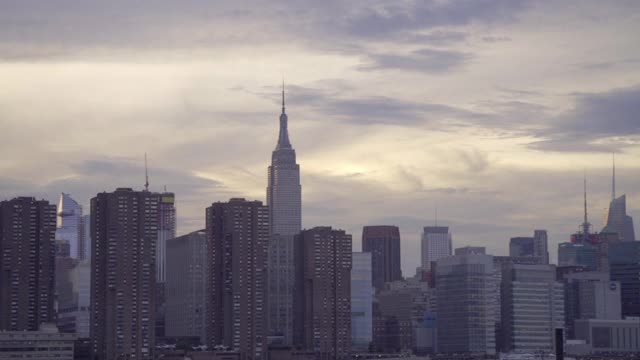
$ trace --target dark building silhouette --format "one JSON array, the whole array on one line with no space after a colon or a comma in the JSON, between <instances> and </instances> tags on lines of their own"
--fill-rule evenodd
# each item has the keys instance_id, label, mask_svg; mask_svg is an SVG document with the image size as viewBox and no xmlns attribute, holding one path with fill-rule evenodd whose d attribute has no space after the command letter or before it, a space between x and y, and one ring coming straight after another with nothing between
<instances>
[{"instance_id":1,"label":"dark building silhouette","mask_svg":"<svg viewBox=\"0 0 640 360\"><path fill-rule=\"evenodd\" d=\"M269 209L259 201L247 201L243 199L233 199L225 203L219 202L206 209L207 248L209 261L209 274L207 294L207 344L210 349L222 345L240 353L241 359L264 359L267 351L267 292L267 255L269 236Z\"/></svg>"},{"instance_id":2,"label":"dark building silhouette","mask_svg":"<svg viewBox=\"0 0 640 360\"><path fill-rule=\"evenodd\" d=\"M536 257L539 264L549 264L548 242L546 230L534 230L534 237L515 237L510 239L509 250L509 255L512 257Z\"/></svg>"},{"instance_id":3,"label":"dark building silhouette","mask_svg":"<svg viewBox=\"0 0 640 360\"><path fill-rule=\"evenodd\" d=\"M621 310L623 317L629 316L640 317L640 242L636 241L621 241L610 244L609 252L610 280L620 282Z\"/></svg>"},{"instance_id":4,"label":"dark building silhouette","mask_svg":"<svg viewBox=\"0 0 640 360\"><path fill-rule=\"evenodd\" d=\"M294 245L296 278L294 289L294 344L314 352L317 360L349 359L351 343L351 279L350 275L352 264L351 251L352 237L343 230L335 230L330 227L316 227L309 230L304 230L296 237Z\"/></svg>"},{"instance_id":5,"label":"dark building silhouette","mask_svg":"<svg viewBox=\"0 0 640 360\"><path fill-rule=\"evenodd\" d=\"M134 191L129 188L119 188L113 193L100 193L91 200L92 273L91 274L91 323L90 327L92 354L93 359L108 360L122 358L153 359L155 344L155 288L156 284L155 263L155 249L158 233L158 210L159 198L158 194L142 191Z\"/></svg>"},{"instance_id":6,"label":"dark building silhouette","mask_svg":"<svg viewBox=\"0 0 640 360\"><path fill-rule=\"evenodd\" d=\"M383 290L385 282L390 282L402 279L400 245L400 234L397 226L390 226L382 225L380 226L366 226L363 228L362 241L362 251L372 253L372 260L373 284L377 291Z\"/></svg>"},{"instance_id":7,"label":"dark building silhouette","mask_svg":"<svg viewBox=\"0 0 640 360\"><path fill-rule=\"evenodd\" d=\"M0 330L15 331L37 331L42 323L54 322L55 256L56 206L44 200L38 201L30 197L20 197L0 202Z\"/></svg>"}]
</instances>

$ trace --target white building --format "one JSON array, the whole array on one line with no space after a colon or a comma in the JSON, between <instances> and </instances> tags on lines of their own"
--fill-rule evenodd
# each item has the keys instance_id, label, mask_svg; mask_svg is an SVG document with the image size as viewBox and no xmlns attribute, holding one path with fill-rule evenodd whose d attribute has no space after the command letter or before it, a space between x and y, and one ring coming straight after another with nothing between
<instances>
[{"instance_id":1,"label":"white building","mask_svg":"<svg viewBox=\"0 0 640 360\"><path fill-rule=\"evenodd\" d=\"M422 255L421 260L422 269L426 270L430 269L431 262L437 261L441 258L453 255L452 254L452 237L449 232L449 228L444 226L429 226L424 228L421 241L421 253Z\"/></svg>"}]
</instances>

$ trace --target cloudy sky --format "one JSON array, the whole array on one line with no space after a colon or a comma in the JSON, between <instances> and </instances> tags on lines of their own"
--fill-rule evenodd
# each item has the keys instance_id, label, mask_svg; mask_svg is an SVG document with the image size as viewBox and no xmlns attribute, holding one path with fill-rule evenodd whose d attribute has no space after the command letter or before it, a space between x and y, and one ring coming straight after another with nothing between
<instances>
[{"instance_id":1,"label":"cloudy sky","mask_svg":"<svg viewBox=\"0 0 640 360\"><path fill-rule=\"evenodd\" d=\"M611 192L611 153L616 152L619 194L627 193L629 211L640 228L640 2L634 1L420 0L281 1L129 0L95 1L77 0L0 0L0 199L29 194L56 202L60 192L68 192L86 206L96 193L126 186L140 189L144 182L144 152L148 152L151 189L160 191L164 185L177 194L180 234L204 227L204 208L213 202L238 197L264 200L270 154L277 141L280 83L285 78L291 138L302 170L304 227L329 224L354 234L354 249L360 249L361 227L368 224L395 224L401 227L404 274L412 274L418 262L420 228L434 223L434 209L438 207L438 223L451 226L455 246L484 245L494 254L506 254L511 236L527 236L539 227L549 230L553 260L557 243L566 240L582 220L582 175L587 172L590 221L600 229Z\"/></svg>"}]
</instances>

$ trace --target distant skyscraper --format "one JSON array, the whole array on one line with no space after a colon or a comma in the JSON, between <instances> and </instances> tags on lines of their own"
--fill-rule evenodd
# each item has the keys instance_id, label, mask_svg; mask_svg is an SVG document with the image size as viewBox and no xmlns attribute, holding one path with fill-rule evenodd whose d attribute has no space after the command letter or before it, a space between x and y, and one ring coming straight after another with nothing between
<instances>
[{"instance_id":1,"label":"distant skyscraper","mask_svg":"<svg viewBox=\"0 0 640 360\"><path fill-rule=\"evenodd\" d=\"M165 290L166 300L166 336L174 337L199 336L202 344L206 343L206 291L209 266L206 231L200 230L167 241L167 273Z\"/></svg>"},{"instance_id":2,"label":"distant skyscraper","mask_svg":"<svg viewBox=\"0 0 640 360\"><path fill-rule=\"evenodd\" d=\"M56 225L56 206L44 200L38 201L29 197L20 197L0 203L0 330L15 331L36 331L42 323L54 322L54 293L55 289L54 270L55 265L54 244Z\"/></svg>"},{"instance_id":3,"label":"distant skyscraper","mask_svg":"<svg viewBox=\"0 0 640 360\"><path fill-rule=\"evenodd\" d=\"M293 244L294 236L301 231L301 198L300 169L296 161L296 154L289 140L288 127L288 119L285 109L284 85L282 95L282 112L280 116L280 125L278 142L272 154L272 162L268 169L267 203L270 213L270 235L268 260L269 278L269 301L268 318L269 334L283 337L283 342L291 344L293 323L292 311L294 272Z\"/></svg>"},{"instance_id":4,"label":"distant skyscraper","mask_svg":"<svg viewBox=\"0 0 640 360\"><path fill-rule=\"evenodd\" d=\"M546 230L534 230L534 237L515 237L510 239L509 254L512 257L534 257L538 258L538 264L548 264L549 260L548 247L547 242L548 242Z\"/></svg>"},{"instance_id":5,"label":"distant skyscraper","mask_svg":"<svg viewBox=\"0 0 640 360\"><path fill-rule=\"evenodd\" d=\"M377 291L384 289L384 283L402 279L401 262L401 245L399 228L395 226L379 225L381 226L364 226L362 236L362 251L372 253L372 274L373 284Z\"/></svg>"},{"instance_id":6,"label":"distant skyscraper","mask_svg":"<svg viewBox=\"0 0 640 360\"><path fill-rule=\"evenodd\" d=\"M449 228L445 226L428 226L424 228L421 241L421 248L422 258L421 264L423 269L428 270L431 268L431 263L445 257L452 255L452 237L449 232Z\"/></svg>"},{"instance_id":7,"label":"distant skyscraper","mask_svg":"<svg viewBox=\"0 0 640 360\"><path fill-rule=\"evenodd\" d=\"M564 288L562 283L556 281L556 271L554 265L533 265L507 264L503 270L502 281L502 309L501 313L503 334L504 338L501 342L504 347L504 351L513 352L533 353L540 350L547 352L552 352L554 348L554 328L564 328Z\"/></svg>"},{"instance_id":8,"label":"distant skyscraper","mask_svg":"<svg viewBox=\"0 0 640 360\"><path fill-rule=\"evenodd\" d=\"M247 201L243 199L232 199L226 203L217 202L206 210L207 251L208 251L209 271L207 294L207 345L211 349L221 344L241 354L241 359L265 359L267 347L266 341L267 329L266 309L267 269L267 250L269 239L269 209L258 201Z\"/></svg>"},{"instance_id":9,"label":"distant skyscraper","mask_svg":"<svg viewBox=\"0 0 640 360\"><path fill-rule=\"evenodd\" d=\"M636 241L625 241L610 244L609 261L611 281L620 281L621 290L622 316L627 316L640 317L640 242Z\"/></svg>"},{"instance_id":10,"label":"distant skyscraper","mask_svg":"<svg viewBox=\"0 0 640 360\"><path fill-rule=\"evenodd\" d=\"M437 305L438 353L478 353L495 354L495 313L496 305L494 268L493 257L489 255L464 255L440 258L437 262Z\"/></svg>"},{"instance_id":11,"label":"distant skyscraper","mask_svg":"<svg viewBox=\"0 0 640 360\"><path fill-rule=\"evenodd\" d=\"M70 253L72 258L78 258L83 255L80 251L80 240L82 237L82 207L68 194L62 192L59 202L57 216L57 222L56 239L68 240L70 247Z\"/></svg>"},{"instance_id":12,"label":"distant skyscraper","mask_svg":"<svg viewBox=\"0 0 640 360\"><path fill-rule=\"evenodd\" d=\"M170 192L157 193L160 199L158 207L158 234L156 246L156 337L165 337L165 290L167 254L166 246L169 239L175 238L176 234L176 219L175 194Z\"/></svg>"},{"instance_id":13,"label":"distant skyscraper","mask_svg":"<svg viewBox=\"0 0 640 360\"><path fill-rule=\"evenodd\" d=\"M592 271L598 270L598 248L594 245L578 243L566 243L558 243L558 266L580 266Z\"/></svg>"},{"instance_id":14,"label":"distant skyscraper","mask_svg":"<svg viewBox=\"0 0 640 360\"><path fill-rule=\"evenodd\" d=\"M81 261L68 257L62 257L56 256L56 278L57 308L57 324L60 332L69 333L74 333L79 338L89 338L90 334L90 286L91 268L88 261Z\"/></svg>"},{"instance_id":15,"label":"distant skyscraper","mask_svg":"<svg viewBox=\"0 0 640 360\"><path fill-rule=\"evenodd\" d=\"M456 248L454 252L456 256L461 255L482 254L486 254L486 248L484 247L467 246L460 248Z\"/></svg>"},{"instance_id":16,"label":"distant skyscraper","mask_svg":"<svg viewBox=\"0 0 640 360\"><path fill-rule=\"evenodd\" d=\"M90 215L87 214L82 216L80 223L80 234L78 246L78 260L84 261L85 260L90 261L91 257L91 242L90 219Z\"/></svg>"},{"instance_id":17,"label":"distant skyscraper","mask_svg":"<svg viewBox=\"0 0 640 360\"><path fill-rule=\"evenodd\" d=\"M351 284L351 326L352 348L358 351L368 351L372 338L372 306L374 290L372 280L372 264L371 253L353 252L352 257Z\"/></svg>"},{"instance_id":18,"label":"distant skyscraper","mask_svg":"<svg viewBox=\"0 0 640 360\"><path fill-rule=\"evenodd\" d=\"M612 189L612 199L610 203L607 215L607 222L606 227L615 232L617 232L621 241L635 241L635 234L633 220L626 212L626 194L616 198L615 181L615 161L613 164Z\"/></svg>"},{"instance_id":19,"label":"distant skyscraper","mask_svg":"<svg viewBox=\"0 0 640 360\"><path fill-rule=\"evenodd\" d=\"M335 230L330 227L317 227L302 231L296 238L295 244L296 276L294 296L295 318L294 343L314 352L317 360L350 359L351 337L351 282L352 254L351 250L352 238L342 230Z\"/></svg>"},{"instance_id":20,"label":"distant skyscraper","mask_svg":"<svg viewBox=\"0 0 640 360\"><path fill-rule=\"evenodd\" d=\"M92 251L91 298L91 343L93 359L108 360L121 358L154 359L155 345L155 297L156 291L155 250L158 234L158 220L159 195L145 191L134 191L129 188L119 188L113 193L100 193L91 200L91 237L93 241Z\"/></svg>"}]
</instances>

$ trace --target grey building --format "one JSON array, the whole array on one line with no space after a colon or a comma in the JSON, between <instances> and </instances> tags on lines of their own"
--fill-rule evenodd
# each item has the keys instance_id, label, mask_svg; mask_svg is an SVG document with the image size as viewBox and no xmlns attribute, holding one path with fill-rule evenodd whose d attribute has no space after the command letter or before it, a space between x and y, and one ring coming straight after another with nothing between
<instances>
[{"instance_id":1,"label":"grey building","mask_svg":"<svg viewBox=\"0 0 640 360\"><path fill-rule=\"evenodd\" d=\"M267 254L269 238L269 209L259 201L249 201L235 197L228 202L218 202L206 209L207 252L209 261L209 271L207 291L207 346L211 349L221 345L240 353L241 359L264 359L267 352L267 320L266 316L267 294Z\"/></svg>"},{"instance_id":2,"label":"grey building","mask_svg":"<svg viewBox=\"0 0 640 360\"><path fill-rule=\"evenodd\" d=\"M15 331L36 331L42 323L54 322L55 265L54 244L56 225L56 206L44 200L38 201L30 197L20 197L0 203L0 330Z\"/></svg>"},{"instance_id":3,"label":"grey building","mask_svg":"<svg viewBox=\"0 0 640 360\"><path fill-rule=\"evenodd\" d=\"M580 266L592 271L598 270L598 249L596 246L585 243L576 243L567 242L558 244L558 266Z\"/></svg>"},{"instance_id":4,"label":"grey building","mask_svg":"<svg viewBox=\"0 0 640 360\"><path fill-rule=\"evenodd\" d=\"M438 353L474 353L495 354L495 305L494 268L493 257L489 255L464 255L462 256L452 256L439 259L437 263L437 313Z\"/></svg>"},{"instance_id":5,"label":"grey building","mask_svg":"<svg viewBox=\"0 0 640 360\"><path fill-rule=\"evenodd\" d=\"M533 353L539 351L550 353L554 348L554 328L564 328L564 290L562 282L556 282L556 271L554 265L532 265L508 264L503 269L501 289L502 296L501 303L502 340L503 350L511 352Z\"/></svg>"},{"instance_id":6,"label":"grey building","mask_svg":"<svg viewBox=\"0 0 640 360\"><path fill-rule=\"evenodd\" d=\"M93 241L92 252L91 295L91 325L90 330L92 358L98 360L108 360L120 358L153 359L155 348L155 296L156 292L155 253L158 231L157 223L159 195L145 191L135 191L130 188L119 188L110 193L102 192L91 200L91 237Z\"/></svg>"},{"instance_id":7,"label":"grey building","mask_svg":"<svg viewBox=\"0 0 640 360\"><path fill-rule=\"evenodd\" d=\"M534 230L534 237L515 237L510 239L509 252L509 256L514 257L534 257L539 259L538 263L543 264L549 264L548 243L548 239L546 230Z\"/></svg>"},{"instance_id":8,"label":"grey building","mask_svg":"<svg viewBox=\"0 0 640 360\"><path fill-rule=\"evenodd\" d=\"M170 192L157 193L159 197L157 221L158 233L156 245L156 337L165 337L165 323L166 303L165 291L167 258L167 241L176 237L176 219L175 194Z\"/></svg>"},{"instance_id":9,"label":"grey building","mask_svg":"<svg viewBox=\"0 0 640 360\"><path fill-rule=\"evenodd\" d=\"M351 328L352 350L367 352L372 341L373 321L372 307L374 290L372 282L372 261L370 253L356 252L352 252L352 259L351 282Z\"/></svg>"},{"instance_id":10,"label":"grey building","mask_svg":"<svg viewBox=\"0 0 640 360\"><path fill-rule=\"evenodd\" d=\"M294 236L301 231L301 199L300 168L296 161L296 153L289 140L288 127L288 117L285 111L284 85L282 91L282 111L280 117L279 137L276 147L272 154L272 160L268 170L267 205L269 209L269 217L270 235L268 259L269 278L268 295L268 331L271 336L279 337L283 343L290 344L292 339L292 329L293 325L292 310L294 274L293 242Z\"/></svg>"},{"instance_id":11,"label":"grey building","mask_svg":"<svg viewBox=\"0 0 640 360\"><path fill-rule=\"evenodd\" d=\"M60 333L53 323L43 323L37 331L0 331L0 360L33 359L41 359L74 360L74 342L76 338L74 334Z\"/></svg>"},{"instance_id":12,"label":"grey building","mask_svg":"<svg viewBox=\"0 0 640 360\"><path fill-rule=\"evenodd\" d=\"M90 219L90 215L83 215L81 219L80 226L81 227L79 240L78 247L78 259L82 261L91 261L91 240Z\"/></svg>"},{"instance_id":13,"label":"grey building","mask_svg":"<svg viewBox=\"0 0 640 360\"><path fill-rule=\"evenodd\" d=\"M456 248L454 252L454 255L462 255L481 254L486 254L486 248L484 247L472 246L464 246L466 247Z\"/></svg>"},{"instance_id":14,"label":"grey building","mask_svg":"<svg viewBox=\"0 0 640 360\"><path fill-rule=\"evenodd\" d=\"M621 241L636 241L634 226L632 217L626 214L626 195L623 195L617 198L613 198L610 203L607 214L607 220L606 227L613 230L618 234Z\"/></svg>"},{"instance_id":15,"label":"grey building","mask_svg":"<svg viewBox=\"0 0 640 360\"><path fill-rule=\"evenodd\" d=\"M57 212L57 222L56 239L69 241L70 249L70 256L73 258L79 258L84 257L84 244L80 244L83 237L82 217L83 218L81 205L68 194L62 193L60 197Z\"/></svg>"},{"instance_id":16,"label":"grey building","mask_svg":"<svg viewBox=\"0 0 640 360\"><path fill-rule=\"evenodd\" d=\"M611 280L620 282L621 292L621 308L623 317L631 316L640 317L640 275L640 242L634 241L624 241L611 244L609 248L609 258L610 276Z\"/></svg>"},{"instance_id":17,"label":"grey building","mask_svg":"<svg viewBox=\"0 0 640 360\"><path fill-rule=\"evenodd\" d=\"M90 313L89 309L90 305L90 301L91 267L88 261L82 261L68 257L56 257L56 285L57 307L57 325L60 332L69 333L74 333L79 338L89 338L90 334Z\"/></svg>"},{"instance_id":18,"label":"grey building","mask_svg":"<svg viewBox=\"0 0 640 360\"><path fill-rule=\"evenodd\" d=\"M401 263L401 244L399 228L396 226L380 225L374 226L364 226L362 236L362 252L368 252L372 254L372 274L373 284L377 291L384 289L384 284L387 282L397 281L402 279Z\"/></svg>"},{"instance_id":19,"label":"grey building","mask_svg":"<svg viewBox=\"0 0 640 360\"><path fill-rule=\"evenodd\" d=\"M199 337L202 344L206 342L206 322L205 318L206 310L207 280L209 263L207 253L207 238L205 230L199 230L167 241L167 268L165 292L166 298L166 337L180 337L195 336Z\"/></svg>"},{"instance_id":20,"label":"grey building","mask_svg":"<svg viewBox=\"0 0 640 360\"><path fill-rule=\"evenodd\" d=\"M565 292L565 313L567 333L568 338L573 339L575 335L575 329L574 324L576 320L583 319L601 319L616 320L621 319L621 298L620 283L616 281L611 281L608 273L604 272L598 272L586 271L584 272L570 273L564 276Z\"/></svg>"},{"instance_id":21,"label":"grey building","mask_svg":"<svg viewBox=\"0 0 640 360\"><path fill-rule=\"evenodd\" d=\"M583 340L589 345L590 351L596 353L600 352L607 353L615 352L640 353L640 322L638 319L614 320L588 319L586 320L576 320L576 339Z\"/></svg>"},{"instance_id":22,"label":"grey building","mask_svg":"<svg viewBox=\"0 0 640 360\"><path fill-rule=\"evenodd\" d=\"M317 227L302 231L296 238L295 243L296 276L294 296L294 343L304 349L315 352L317 360L349 359L351 346L351 299L352 237L343 230L335 230L330 227Z\"/></svg>"}]
</instances>

